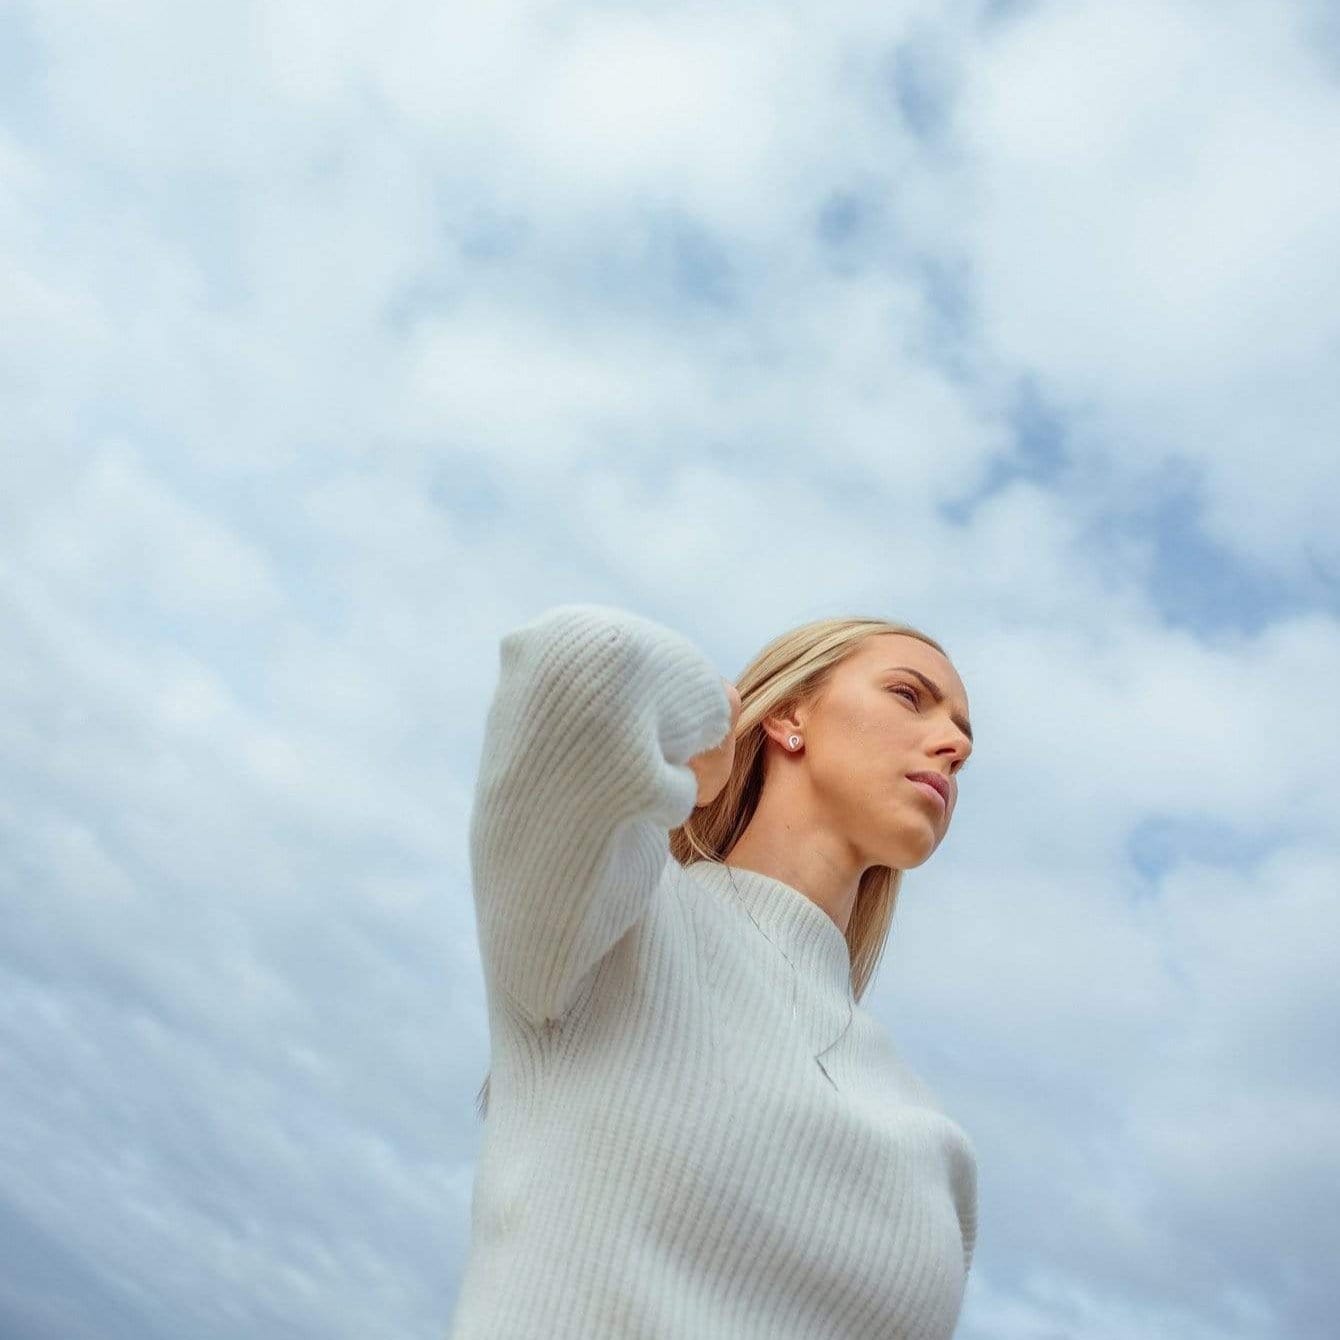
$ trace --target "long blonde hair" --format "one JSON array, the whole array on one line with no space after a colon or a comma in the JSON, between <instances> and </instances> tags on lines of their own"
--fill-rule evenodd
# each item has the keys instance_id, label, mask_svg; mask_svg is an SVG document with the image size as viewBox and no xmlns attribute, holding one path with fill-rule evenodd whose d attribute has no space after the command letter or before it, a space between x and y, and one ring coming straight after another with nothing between
<instances>
[{"instance_id":1,"label":"long blonde hair","mask_svg":"<svg viewBox=\"0 0 1340 1340\"><path fill-rule=\"evenodd\" d=\"M697 860L723 861L750 823L762 796L766 752L763 719L822 699L837 668L871 636L892 633L915 637L945 654L937 640L912 627L878 618L836 617L812 621L783 633L765 645L746 666L735 683L741 699L732 772L721 793L668 833L670 855L682 866ZM871 866L861 874L855 904L845 932L851 964L853 995L859 1003L883 955L900 888L902 872L885 866ZM487 1116L489 1081L487 1072L476 1100L480 1120Z\"/></svg>"}]
</instances>

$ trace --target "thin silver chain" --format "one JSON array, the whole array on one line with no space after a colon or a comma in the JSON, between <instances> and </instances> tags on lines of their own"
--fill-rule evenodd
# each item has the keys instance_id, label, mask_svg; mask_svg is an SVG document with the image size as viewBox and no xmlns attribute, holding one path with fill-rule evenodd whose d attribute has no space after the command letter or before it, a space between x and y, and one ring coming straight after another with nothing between
<instances>
[{"instance_id":1,"label":"thin silver chain","mask_svg":"<svg viewBox=\"0 0 1340 1340\"><path fill-rule=\"evenodd\" d=\"M731 867L723 861L721 863L727 871L729 880L738 902L763 937L778 950L790 965L793 973L792 984L792 1008L793 1022L797 1022L796 999L796 981L798 973L793 960L762 930L736 885ZM854 1006L849 987L849 1013L847 1022L840 1035L813 1057L821 1071L834 1089L838 1087L820 1058L840 1042L850 1028L854 1015Z\"/></svg>"}]
</instances>

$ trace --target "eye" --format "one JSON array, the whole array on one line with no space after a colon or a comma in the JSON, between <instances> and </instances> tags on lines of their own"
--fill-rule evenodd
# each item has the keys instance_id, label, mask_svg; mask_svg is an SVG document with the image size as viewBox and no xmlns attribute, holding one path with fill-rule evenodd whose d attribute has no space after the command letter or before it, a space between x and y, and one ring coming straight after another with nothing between
<instances>
[{"instance_id":1,"label":"eye","mask_svg":"<svg viewBox=\"0 0 1340 1340\"><path fill-rule=\"evenodd\" d=\"M915 704L919 704L919 696L916 690L907 685L897 685L892 688L891 692L899 692L907 694L910 700Z\"/></svg>"}]
</instances>

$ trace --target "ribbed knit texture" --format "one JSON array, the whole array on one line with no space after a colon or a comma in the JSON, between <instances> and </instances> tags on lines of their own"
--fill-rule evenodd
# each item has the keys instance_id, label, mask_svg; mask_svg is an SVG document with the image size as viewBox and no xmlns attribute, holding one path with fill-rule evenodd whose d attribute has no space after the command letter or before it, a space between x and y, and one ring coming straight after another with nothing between
<instances>
[{"instance_id":1,"label":"ribbed knit texture","mask_svg":"<svg viewBox=\"0 0 1340 1340\"><path fill-rule=\"evenodd\" d=\"M470 1249L448 1340L944 1340L955 1328L975 1239L976 1163L970 1141L898 1056L882 1027L852 999L849 954L841 928L806 894L761 873L704 861L682 867L669 856L668 831L691 815L697 781L686 760L725 739L731 708L720 674L691 641L662 625L610 606L559 605L501 639L499 684L487 719L469 840L491 1042L490 1104L473 1188Z\"/></svg>"}]
</instances>

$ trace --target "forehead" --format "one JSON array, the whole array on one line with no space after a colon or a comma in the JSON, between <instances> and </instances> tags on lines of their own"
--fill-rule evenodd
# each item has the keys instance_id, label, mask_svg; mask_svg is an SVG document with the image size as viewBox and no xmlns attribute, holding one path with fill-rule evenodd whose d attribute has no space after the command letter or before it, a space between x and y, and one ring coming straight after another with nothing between
<instances>
[{"instance_id":1,"label":"forehead","mask_svg":"<svg viewBox=\"0 0 1340 1340\"><path fill-rule=\"evenodd\" d=\"M878 672L886 668L904 666L920 671L935 682L948 696L966 703L966 692L958 673L945 655L919 638L906 634L883 633L870 636L846 664L861 673Z\"/></svg>"}]
</instances>

